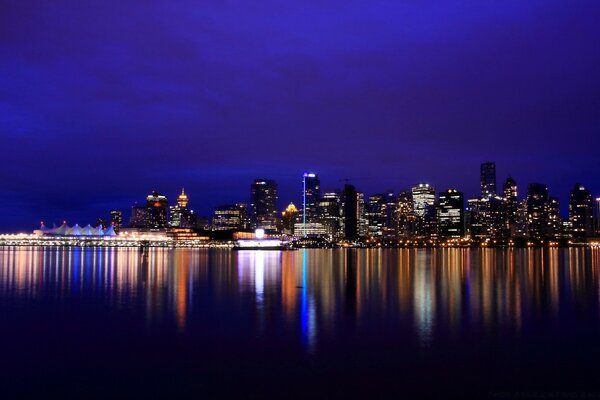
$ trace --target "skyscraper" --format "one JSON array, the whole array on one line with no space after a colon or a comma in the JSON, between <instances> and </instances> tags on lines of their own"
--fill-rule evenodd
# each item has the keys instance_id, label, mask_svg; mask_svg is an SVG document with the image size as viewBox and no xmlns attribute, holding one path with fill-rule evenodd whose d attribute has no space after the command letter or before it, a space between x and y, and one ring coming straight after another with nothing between
<instances>
[{"instance_id":1,"label":"skyscraper","mask_svg":"<svg viewBox=\"0 0 600 400\"><path fill-rule=\"evenodd\" d=\"M342 219L342 197L339 192L333 191L324 193L318 204L318 213L320 221L324 226L331 238L338 238L342 236L341 227L343 226Z\"/></svg>"},{"instance_id":2,"label":"skyscraper","mask_svg":"<svg viewBox=\"0 0 600 400\"><path fill-rule=\"evenodd\" d=\"M189 199L185 192L183 188L179 196L178 196L176 205L170 207L170 217L169 226L173 227L192 228L197 228L199 224L198 221L199 221L198 217L194 212L194 211L188 208Z\"/></svg>"},{"instance_id":3,"label":"skyscraper","mask_svg":"<svg viewBox=\"0 0 600 400\"><path fill-rule=\"evenodd\" d=\"M573 188L570 193L569 202L569 220L572 225L572 233L574 238L585 238L594 236L594 221L593 223L594 208L593 199L591 193L582 185L578 183Z\"/></svg>"},{"instance_id":4,"label":"skyscraper","mask_svg":"<svg viewBox=\"0 0 600 400\"><path fill-rule=\"evenodd\" d=\"M248 228L247 215L247 204L242 203L231 205L222 205L215 208L212 221L212 230L220 231L227 230L243 230Z\"/></svg>"},{"instance_id":5,"label":"skyscraper","mask_svg":"<svg viewBox=\"0 0 600 400\"><path fill-rule=\"evenodd\" d=\"M303 234L306 235L306 223L317 223L317 209L320 196L320 182L318 176L313 173L303 173L303 180L302 201L303 205L302 212Z\"/></svg>"},{"instance_id":6,"label":"skyscraper","mask_svg":"<svg viewBox=\"0 0 600 400\"><path fill-rule=\"evenodd\" d=\"M148 210L149 217L148 226L150 228L158 229L167 227L168 219L168 201L167 197L158 193L155 191L146 197L146 207Z\"/></svg>"},{"instance_id":7,"label":"skyscraper","mask_svg":"<svg viewBox=\"0 0 600 400\"><path fill-rule=\"evenodd\" d=\"M421 218L425 216L426 211L428 207L435 207L435 188L427 183L421 183L412 187L412 199L414 211L417 216Z\"/></svg>"},{"instance_id":8,"label":"skyscraper","mask_svg":"<svg viewBox=\"0 0 600 400\"><path fill-rule=\"evenodd\" d=\"M448 238L459 238L464 236L464 198L463 193L453 189L449 189L443 192L440 192L439 198L438 221L439 233L441 237Z\"/></svg>"},{"instance_id":9,"label":"skyscraper","mask_svg":"<svg viewBox=\"0 0 600 400\"><path fill-rule=\"evenodd\" d=\"M538 240L543 238L546 236L548 221L547 211L549 198L548 188L545 184L533 183L528 185L527 198L527 231L529 238Z\"/></svg>"},{"instance_id":10,"label":"skyscraper","mask_svg":"<svg viewBox=\"0 0 600 400\"><path fill-rule=\"evenodd\" d=\"M517 233L518 229L518 209L519 205L518 200L517 183L512 177L508 177L504 184L503 188L504 204L504 218L507 220L508 228L510 231L510 235L513 236Z\"/></svg>"},{"instance_id":11,"label":"skyscraper","mask_svg":"<svg viewBox=\"0 0 600 400\"><path fill-rule=\"evenodd\" d=\"M494 162L481 163L480 170L481 197L487 197L491 196L496 195L496 166Z\"/></svg>"},{"instance_id":12,"label":"skyscraper","mask_svg":"<svg viewBox=\"0 0 600 400\"><path fill-rule=\"evenodd\" d=\"M282 213L282 226L284 234L293 235L294 233L294 228L299 210L295 206L292 202L287 207Z\"/></svg>"},{"instance_id":13,"label":"skyscraper","mask_svg":"<svg viewBox=\"0 0 600 400\"><path fill-rule=\"evenodd\" d=\"M269 230L277 230L278 226L277 201L278 200L277 191L277 185L274 180L262 179L255 179L251 186L251 199L252 221L254 228L261 228Z\"/></svg>"},{"instance_id":14,"label":"skyscraper","mask_svg":"<svg viewBox=\"0 0 600 400\"><path fill-rule=\"evenodd\" d=\"M407 190L403 190L398 194L397 199L396 213L397 235L399 238L408 239L413 237L416 231L417 223L417 217L414 211L412 197L412 193Z\"/></svg>"}]
</instances>

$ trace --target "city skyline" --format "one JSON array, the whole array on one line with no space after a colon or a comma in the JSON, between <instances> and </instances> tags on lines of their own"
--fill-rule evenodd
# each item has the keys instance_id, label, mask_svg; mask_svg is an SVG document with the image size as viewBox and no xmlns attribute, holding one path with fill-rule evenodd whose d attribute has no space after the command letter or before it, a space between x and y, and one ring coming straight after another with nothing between
<instances>
[{"instance_id":1,"label":"city skyline","mask_svg":"<svg viewBox=\"0 0 600 400\"><path fill-rule=\"evenodd\" d=\"M484 166L493 165L495 193L499 196L504 196L503 187L506 181L516 182L518 188L517 197L520 201L525 199L529 185L542 184L546 185L551 196L558 199L560 204L560 215L564 220L569 218L569 201L572 188L577 185L582 185L591 192L595 204L600 195L593 192L584 182L575 182L569 185L569 191L565 194L556 193L550 186L543 182L534 182L522 183L511 175L504 178L496 176L496 162L486 161L481 163L478 188L471 194L456 186L440 186L424 181L419 181L396 190L392 189L381 189L371 192L363 190L361 186L353 183L351 179L339 179L337 187L320 185L321 175L312 170L300 174L299 184L295 194L286 199L282 199L278 189L280 185L279 181L265 178L256 178L252 180L250 193L226 203L216 203L212 200L212 206L200 204L192 194L192 202L189 208L196 218L206 218L211 225L214 217L214 211L224 207L242 204L246 205L249 221L253 214L252 210L254 188L256 184L273 183L276 189L274 216L281 219L281 213L292 203L298 208L300 220L303 220L303 210L305 179L309 177L317 180L317 187L322 186L321 192L325 194L329 192L336 192L343 196L344 184L350 184L364 196L363 200L367 202L369 197L389 192L396 196L406 191L410 192L412 187L425 185L432 188L432 200L436 202L436 207L443 193L458 191L464 199L464 208L468 209L467 200L482 197L488 197L487 184L484 180ZM185 209L189 200L186 191L182 186L177 192L178 196L155 190L150 191L145 201L142 196L131 203L114 207L109 210L103 210L99 215L91 215L86 219L71 219L70 215L85 215L76 210L71 210L64 215L53 218L38 217L34 223L42 222L59 225L66 221L72 221L89 223L93 221L105 223L113 220L112 211L120 212L123 226L136 227L132 214L136 208L145 209L144 203L154 201L156 196L160 196L167 214L161 217L165 225L172 217L173 209L177 210L181 204L182 195L185 199ZM17 231L28 230L27 226L17 226ZM314 198L319 200L320 196Z\"/></svg>"}]
</instances>

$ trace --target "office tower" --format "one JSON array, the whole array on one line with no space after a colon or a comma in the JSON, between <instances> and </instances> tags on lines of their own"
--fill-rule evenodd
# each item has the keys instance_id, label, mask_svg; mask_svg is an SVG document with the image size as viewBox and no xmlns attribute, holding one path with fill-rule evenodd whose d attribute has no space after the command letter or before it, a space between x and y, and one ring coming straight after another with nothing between
<instances>
[{"instance_id":1,"label":"office tower","mask_svg":"<svg viewBox=\"0 0 600 400\"><path fill-rule=\"evenodd\" d=\"M242 203L231 205L222 205L215 208L212 221L212 230L220 231L223 230L244 230L248 228L248 219L247 206Z\"/></svg>"},{"instance_id":2,"label":"office tower","mask_svg":"<svg viewBox=\"0 0 600 400\"><path fill-rule=\"evenodd\" d=\"M149 209L144 206L134 205L132 207L129 225L130 228L148 228L150 221L150 216Z\"/></svg>"},{"instance_id":3,"label":"office tower","mask_svg":"<svg viewBox=\"0 0 600 400\"><path fill-rule=\"evenodd\" d=\"M496 195L496 168L495 163L491 162L488 162L481 164L480 169L481 197L487 197Z\"/></svg>"},{"instance_id":4,"label":"office tower","mask_svg":"<svg viewBox=\"0 0 600 400\"><path fill-rule=\"evenodd\" d=\"M519 203L518 200L517 184L515 180L510 176L505 182L503 187L504 205L504 212L510 232L510 236L516 236L518 229L517 224Z\"/></svg>"},{"instance_id":5,"label":"office tower","mask_svg":"<svg viewBox=\"0 0 600 400\"><path fill-rule=\"evenodd\" d=\"M95 227L101 226L104 230L108 228L108 223L106 219L104 218L97 218Z\"/></svg>"},{"instance_id":6,"label":"office tower","mask_svg":"<svg viewBox=\"0 0 600 400\"><path fill-rule=\"evenodd\" d=\"M296 223L299 211L292 202L287 207L282 213L282 223L283 233L290 235L294 235L294 226Z\"/></svg>"},{"instance_id":7,"label":"office tower","mask_svg":"<svg viewBox=\"0 0 600 400\"><path fill-rule=\"evenodd\" d=\"M277 203L278 198L277 193L277 185L275 181L266 179L256 179L251 185L251 200L252 220L253 228L260 228L268 230L277 230L278 226Z\"/></svg>"},{"instance_id":8,"label":"office tower","mask_svg":"<svg viewBox=\"0 0 600 400\"><path fill-rule=\"evenodd\" d=\"M318 212L319 220L326 230L331 239L336 239L341 237L342 235L341 229L343 225L342 222L342 198L339 192L332 191L324 193L319 202L317 212Z\"/></svg>"},{"instance_id":9,"label":"office tower","mask_svg":"<svg viewBox=\"0 0 600 400\"><path fill-rule=\"evenodd\" d=\"M420 183L412 188L412 197L413 207L415 214L421 218L425 216L426 210L429 207L435 207L435 188L427 183Z\"/></svg>"},{"instance_id":10,"label":"office tower","mask_svg":"<svg viewBox=\"0 0 600 400\"><path fill-rule=\"evenodd\" d=\"M381 238L383 235L385 212L385 203L383 194L378 194L369 196L365 206L365 217L367 221L367 236L372 237Z\"/></svg>"},{"instance_id":11,"label":"office tower","mask_svg":"<svg viewBox=\"0 0 600 400\"><path fill-rule=\"evenodd\" d=\"M357 191L357 207L358 229L358 237L366 237L368 233L368 226L366 216L366 206L365 195L363 192Z\"/></svg>"},{"instance_id":12,"label":"office tower","mask_svg":"<svg viewBox=\"0 0 600 400\"><path fill-rule=\"evenodd\" d=\"M472 198L468 200L469 225L468 226L471 238L478 240L482 240L486 239L499 241L503 241L509 238L510 232L505 210L505 203L503 198L494 195L492 196L477 198Z\"/></svg>"},{"instance_id":13,"label":"office tower","mask_svg":"<svg viewBox=\"0 0 600 400\"><path fill-rule=\"evenodd\" d=\"M593 220L594 210L594 205L591 193L582 184L576 184L570 192L569 203L569 220L572 225L572 230L573 238L580 239L594 236L594 224Z\"/></svg>"},{"instance_id":14,"label":"office tower","mask_svg":"<svg viewBox=\"0 0 600 400\"><path fill-rule=\"evenodd\" d=\"M431 238L435 235L437 214L436 209L435 187L425 183L420 183L412 188L412 193L413 207L414 211L417 216L417 224L416 235L422 238Z\"/></svg>"},{"instance_id":15,"label":"office tower","mask_svg":"<svg viewBox=\"0 0 600 400\"><path fill-rule=\"evenodd\" d=\"M548 219L547 214L548 203L549 199L548 188L545 184L533 183L528 185L527 198L527 233L529 238L536 240L542 239L546 236Z\"/></svg>"},{"instance_id":16,"label":"office tower","mask_svg":"<svg viewBox=\"0 0 600 400\"><path fill-rule=\"evenodd\" d=\"M344 186L343 199L343 212L344 234L344 238L348 240L354 240L358 239L359 233L359 200L358 193L353 185L347 184Z\"/></svg>"},{"instance_id":17,"label":"office tower","mask_svg":"<svg viewBox=\"0 0 600 400\"><path fill-rule=\"evenodd\" d=\"M546 219L547 217L545 237L547 239L556 239L562 236L563 230L563 224L560 215L560 206L559 199L555 197L549 197L548 202L546 206Z\"/></svg>"},{"instance_id":18,"label":"office tower","mask_svg":"<svg viewBox=\"0 0 600 400\"><path fill-rule=\"evenodd\" d=\"M412 194L409 190L404 190L399 193L397 197L396 215L397 231L397 237L404 239L410 239L415 235L417 224L417 215L415 214L413 206Z\"/></svg>"},{"instance_id":19,"label":"office tower","mask_svg":"<svg viewBox=\"0 0 600 400\"><path fill-rule=\"evenodd\" d=\"M149 221L148 228L159 229L167 227L168 219L168 201L166 196L162 195L155 191L146 197L146 206L148 210L149 216Z\"/></svg>"},{"instance_id":20,"label":"office tower","mask_svg":"<svg viewBox=\"0 0 600 400\"><path fill-rule=\"evenodd\" d=\"M396 210L397 206L397 198L393 191L389 190L384 194L383 227L383 235L384 239L393 239L397 238L397 214Z\"/></svg>"},{"instance_id":21,"label":"office tower","mask_svg":"<svg viewBox=\"0 0 600 400\"><path fill-rule=\"evenodd\" d=\"M439 235L444 238L460 238L464 236L464 198L463 193L453 189L449 189L439 194L438 221Z\"/></svg>"},{"instance_id":22,"label":"office tower","mask_svg":"<svg viewBox=\"0 0 600 400\"><path fill-rule=\"evenodd\" d=\"M115 232L118 233L121 228L123 224L123 215L122 211L118 210L111 210L110 213L110 217L111 225L112 225Z\"/></svg>"},{"instance_id":23,"label":"office tower","mask_svg":"<svg viewBox=\"0 0 600 400\"><path fill-rule=\"evenodd\" d=\"M313 173L304 173L303 178L303 189L302 194L303 198L302 221L304 223L309 222L307 223L315 222L317 218L317 208L320 197L320 182L318 176Z\"/></svg>"}]
</instances>

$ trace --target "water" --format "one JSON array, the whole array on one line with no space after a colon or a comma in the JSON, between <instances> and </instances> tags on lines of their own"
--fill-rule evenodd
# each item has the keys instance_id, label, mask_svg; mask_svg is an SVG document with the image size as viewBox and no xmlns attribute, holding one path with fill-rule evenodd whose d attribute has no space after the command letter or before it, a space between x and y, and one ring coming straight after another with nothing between
<instances>
[{"instance_id":1,"label":"water","mask_svg":"<svg viewBox=\"0 0 600 400\"><path fill-rule=\"evenodd\" d=\"M5 398L59 395L63 397L176 397L185 395L206 398L243 397L450 398L600 398L598 359L600 355L600 251L589 249L442 250L358 249L278 251L235 251L212 249L154 249L145 257L134 249L0 248L0 385Z\"/></svg>"}]
</instances>

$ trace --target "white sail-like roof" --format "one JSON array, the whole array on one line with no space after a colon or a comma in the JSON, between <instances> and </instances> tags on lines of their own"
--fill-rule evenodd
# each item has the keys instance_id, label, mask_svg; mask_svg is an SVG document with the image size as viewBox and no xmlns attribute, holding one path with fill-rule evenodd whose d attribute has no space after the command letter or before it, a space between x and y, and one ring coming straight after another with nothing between
<instances>
[{"instance_id":1,"label":"white sail-like roof","mask_svg":"<svg viewBox=\"0 0 600 400\"><path fill-rule=\"evenodd\" d=\"M116 236L116 232L114 231L114 227L111 225L104 231L104 235L107 236Z\"/></svg>"}]
</instances>

